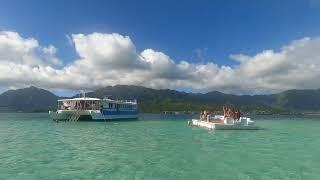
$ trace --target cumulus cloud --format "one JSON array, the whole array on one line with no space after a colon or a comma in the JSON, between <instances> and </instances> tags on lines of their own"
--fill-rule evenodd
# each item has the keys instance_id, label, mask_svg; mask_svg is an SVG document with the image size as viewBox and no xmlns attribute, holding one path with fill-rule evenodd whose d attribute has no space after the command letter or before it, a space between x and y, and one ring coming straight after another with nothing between
<instances>
[{"instance_id":1,"label":"cumulus cloud","mask_svg":"<svg viewBox=\"0 0 320 180\"><path fill-rule=\"evenodd\" d=\"M305 38L291 42L277 51L273 50L266 50L251 56L240 54L229 55L238 64L234 66L225 66L212 63L192 63L174 60L164 53L152 49L148 49L138 52L130 37L115 33L109 34L98 33L86 34L74 34L67 36L80 57L69 64L64 65L62 60L56 57L57 48L52 45L42 46L35 38L24 38L16 32L0 31L0 87L23 87L31 85L52 89L65 89L76 90L81 89L90 90L101 87L118 84L139 85L156 88L187 88L211 91L216 90L229 93L242 94L255 94L279 92L284 90L291 89L320 88L320 84L317 80L320 74L320 38Z\"/></svg>"}]
</instances>

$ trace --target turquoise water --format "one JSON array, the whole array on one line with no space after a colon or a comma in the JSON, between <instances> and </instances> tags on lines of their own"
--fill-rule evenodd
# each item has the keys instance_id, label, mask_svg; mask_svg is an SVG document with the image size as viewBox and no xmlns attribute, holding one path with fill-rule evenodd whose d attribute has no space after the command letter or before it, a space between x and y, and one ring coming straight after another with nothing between
<instances>
[{"instance_id":1,"label":"turquoise water","mask_svg":"<svg viewBox=\"0 0 320 180\"><path fill-rule=\"evenodd\" d=\"M142 115L140 121L115 122L85 122L67 123L63 122L57 123L49 120L46 114L14 114L0 113L0 179L115 179L182 179L186 180L203 179L320 179L320 117L307 117L265 116L256 117L257 124L266 128L266 130L256 131L211 131L197 127L186 126L188 117L184 116Z\"/></svg>"}]
</instances>

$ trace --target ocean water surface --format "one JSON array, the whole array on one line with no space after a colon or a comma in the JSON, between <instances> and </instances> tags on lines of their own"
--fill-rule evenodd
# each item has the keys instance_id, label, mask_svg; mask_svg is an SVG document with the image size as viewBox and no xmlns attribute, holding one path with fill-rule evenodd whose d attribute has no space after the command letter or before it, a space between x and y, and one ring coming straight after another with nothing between
<instances>
[{"instance_id":1,"label":"ocean water surface","mask_svg":"<svg viewBox=\"0 0 320 180\"><path fill-rule=\"evenodd\" d=\"M0 179L10 180L45 179L118 179L130 180L135 179L182 179L186 180L205 179L320 179L320 117L314 116L301 116L297 117L281 116L261 116L253 117L258 125L267 129L256 131L214 131L186 125L189 116L175 116L148 114L141 114L139 121L99 122L64 122L56 123L50 120L47 114L0 113Z\"/></svg>"}]
</instances>

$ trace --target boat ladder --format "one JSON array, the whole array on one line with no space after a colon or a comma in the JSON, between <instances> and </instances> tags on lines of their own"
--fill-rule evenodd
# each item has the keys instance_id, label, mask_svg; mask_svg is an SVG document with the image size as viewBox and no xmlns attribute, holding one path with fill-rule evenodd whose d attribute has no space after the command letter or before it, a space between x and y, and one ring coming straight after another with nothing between
<instances>
[{"instance_id":1,"label":"boat ladder","mask_svg":"<svg viewBox=\"0 0 320 180\"><path fill-rule=\"evenodd\" d=\"M78 110L74 112L69 116L68 121L73 121L74 122L79 120L80 114L80 110Z\"/></svg>"}]
</instances>

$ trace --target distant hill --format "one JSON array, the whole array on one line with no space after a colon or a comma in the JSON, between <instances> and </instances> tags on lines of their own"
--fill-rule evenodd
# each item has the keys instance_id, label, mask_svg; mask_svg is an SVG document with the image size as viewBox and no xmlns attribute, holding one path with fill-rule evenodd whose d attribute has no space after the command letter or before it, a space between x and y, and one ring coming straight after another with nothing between
<instances>
[{"instance_id":1,"label":"distant hill","mask_svg":"<svg viewBox=\"0 0 320 180\"><path fill-rule=\"evenodd\" d=\"M115 85L117 86L108 86L86 94L89 96L101 98L109 96L116 99L138 99L140 110L147 112L170 111L198 111L202 109L209 109L213 111L220 111L225 104L231 104L242 107L240 108L246 112L269 113L281 113L291 111L320 111L320 90L291 90L276 94L266 95L235 95L222 93L217 91L209 92L204 94L200 93L189 93L166 89L162 90L158 90L139 86Z\"/></svg>"},{"instance_id":2,"label":"distant hill","mask_svg":"<svg viewBox=\"0 0 320 180\"><path fill-rule=\"evenodd\" d=\"M216 91L210 92L204 94L200 93L189 93L166 89L159 90L137 86L117 85L115 86L109 86L86 93L86 97L96 97L101 98L108 97L116 99L137 99L139 103L139 108L141 112L183 111L198 111L202 109L208 109L212 111L220 111L223 105L228 104L232 104L240 107L244 112L257 113L285 113L291 111L320 111L320 90L291 90L276 94L266 95L256 95L252 96L248 95L240 95L242 96L221 93ZM52 93L46 90L34 87L24 88L25 89L10 90L5 92L0 95L0 111L23 111L28 112L45 111L56 108L56 102L59 97Z\"/></svg>"},{"instance_id":3,"label":"distant hill","mask_svg":"<svg viewBox=\"0 0 320 180\"><path fill-rule=\"evenodd\" d=\"M59 97L49 91L35 87L31 86L32 87L14 90L9 90L1 94L0 95L0 110L3 111L19 111L28 112L47 111L48 109L52 109L56 107L56 101L57 101Z\"/></svg>"},{"instance_id":4,"label":"distant hill","mask_svg":"<svg viewBox=\"0 0 320 180\"><path fill-rule=\"evenodd\" d=\"M307 111L320 111L320 89L316 89L318 90L290 90L280 93L272 95L272 102L271 106L285 108L290 110Z\"/></svg>"}]
</instances>

